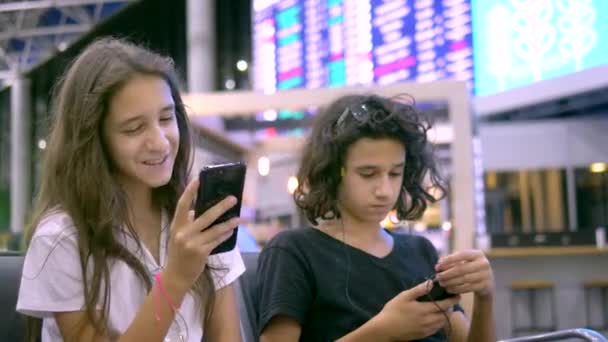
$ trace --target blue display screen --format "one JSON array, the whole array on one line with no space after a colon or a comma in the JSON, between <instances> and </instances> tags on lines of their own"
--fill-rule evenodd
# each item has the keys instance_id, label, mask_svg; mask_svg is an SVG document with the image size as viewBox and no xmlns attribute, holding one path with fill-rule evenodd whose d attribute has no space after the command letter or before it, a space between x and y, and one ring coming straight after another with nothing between
<instances>
[{"instance_id":1,"label":"blue display screen","mask_svg":"<svg viewBox=\"0 0 608 342\"><path fill-rule=\"evenodd\" d=\"M472 0L473 38L475 69L475 95L488 95L524 85L608 63L608 0Z\"/></svg>"}]
</instances>

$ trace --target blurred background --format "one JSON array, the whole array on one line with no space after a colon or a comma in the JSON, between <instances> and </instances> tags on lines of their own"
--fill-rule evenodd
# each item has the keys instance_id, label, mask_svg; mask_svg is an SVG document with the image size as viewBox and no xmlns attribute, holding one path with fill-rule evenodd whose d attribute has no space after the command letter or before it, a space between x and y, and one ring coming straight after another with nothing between
<instances>
[{"instance_id":1,"label":"blurred background","mask_svg":"<svg viewBox=\"0 0 608 342\"><path fill-rule=\"evenodd\" d=\"M106 35L123 36L175 59L196 133L195 172L205 164L241 160L249 164L242 215L246 220L239 232L239 244L242 251L258 251L278 232L307 225L290 198L295 187L300 144L323 101L315 98L315 90L331 94L368 89L389 89L416 95L417 105L437 126L431 133L443 174L450 182L450 196L429 208L420 222L399 222L392 213L382 223L388 230L427 236L442 254L464 248L483 248L495 266L500 338L522 333L583 326L608 329L608 250L605 246L608 205L608 2L604 0L171 0L112 1L88 0L0 1L0 250L19 250L23 227L37 189L40 160L45 151L49 122L49 91L70 60L95 38ZM309 105L290 106L297 96ZM282 104L270 109L265 103Z\"/></svg>"}]
</instances>

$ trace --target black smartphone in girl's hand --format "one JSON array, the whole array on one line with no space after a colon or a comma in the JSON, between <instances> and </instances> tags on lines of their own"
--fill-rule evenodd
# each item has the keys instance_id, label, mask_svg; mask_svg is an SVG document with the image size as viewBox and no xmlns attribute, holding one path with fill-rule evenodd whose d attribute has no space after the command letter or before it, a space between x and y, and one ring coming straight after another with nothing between
<instances>
[{"instance_id":1,"label":"black smartphone in girl's hand","mask_svg":"<svg viewBox=\"0 0 608 342\"><path fill-rule=\"evenodd\" d=\"M246 164L238 162L236 163L231 163L212 165L203 167L199 174L199 187L195 207L195 217L199 216L206 211L225 198L231 195L237 199L237 203L223 214L214 222L210 226L223 222L232 218L240 216L243 189L245 180L246 170ZM230 238L226 240L216 247L211 253L211 255L229 251L235 249L238 231L238 227L234 229Z\"/></svg>"}]
</instances>

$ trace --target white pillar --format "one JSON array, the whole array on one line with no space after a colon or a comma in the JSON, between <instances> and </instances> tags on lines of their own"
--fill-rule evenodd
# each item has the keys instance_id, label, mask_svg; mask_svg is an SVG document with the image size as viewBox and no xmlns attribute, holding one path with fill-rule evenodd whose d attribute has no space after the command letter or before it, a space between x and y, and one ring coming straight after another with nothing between
<instances>
[{"instance_id":1,"label":"white pillar","mask_svg":"<svg viewBox=\"0 0 608 342\"><path fill-rule=\"evenodd\" d=\"M30 189L31 167L31 129L30 106L30 84L29 80L16 73L15 77L12 81L11 90L11 129L10 182L10 223L11 231L15 233L21 232L24 227L27 211L29 207L31 196Z\"/></svg>"},{"instance_id":2,"label":"white pillar","mask_svg":"<svg viewBox=\"0 0 608 342\"><path fill-rule=\"evenodd\" d=\"M214 6L212 0L187 0L187 37L188 59L188 92L203 92L212 90L214 87L216 69L215 64L215 23Z\"/></svg>"},{"instance_id":3,"label":"white pillar","mask_svg":"<svg viewBox=\"0 0 608 342\"><path fill-rule=\"evenodd\" d=\"M188 92L193 93L209 92L214 90L214 84L217 72L215 49L216 32L215 27L215 9L213 0L187 0L187 6L186 10L187 20L187 35L188 63L187 72ZM219 117L206 117L204 118L196 118L194 124L201 124L218 131L224 131L223 120Z\"/></svg>"},{"instance_id":4,"label":"white pillar","mask_svg":"<svg viewBox=\"0 0 608 342\"><path fill-rule=\"evenodd\" d=\"M473 122L475 118L471 113L469 101L469 95L465 86L461 86L451 92L448 102L450 113L450 119L453 129L453 139L451 144L452 170L451 188L452 198L452 209L454 220L454 252L474 248L476 237L485 233L485 225L478 226L479 204L484 204L476 199L476 190L483 187L483 183L479 184L482 164L480 160L476 160L475 156L479 153L478 146L474 146ZM473 317L473 296L469 294L464 294L461 303L468 317Z\"/></svg>"}]
</instances>

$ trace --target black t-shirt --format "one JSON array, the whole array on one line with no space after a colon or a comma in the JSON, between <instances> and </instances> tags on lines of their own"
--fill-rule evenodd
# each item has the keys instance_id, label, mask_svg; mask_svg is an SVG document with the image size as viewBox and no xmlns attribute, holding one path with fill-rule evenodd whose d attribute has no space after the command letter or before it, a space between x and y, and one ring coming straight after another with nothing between
<instances>
[{"instance_id":1,"label":"black t-shirt","mask_svg":"<svg viewBox=\"0 0 608 342\"><path fill-rule=\"evenodd\" d=\"M381 311L387 302L401 292L421 283L426 278L434 274L434 267L438 259L436 249L426 238L412 235L391 234L394 240L392 251L385 258L378 258L363 251L352 247L314 228L307 228L284 231L273 238L260 254L257 276L258 324L259 334L274 316L284 315L296 320L301 326L301 341L334 341L355 330ZM435 335L428 337L423 341L445 341L445 334L440 330ZM455 309L463 311L458 305Z\"/></svg>"}]
</instances>

